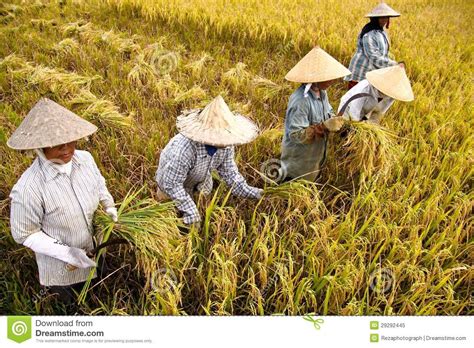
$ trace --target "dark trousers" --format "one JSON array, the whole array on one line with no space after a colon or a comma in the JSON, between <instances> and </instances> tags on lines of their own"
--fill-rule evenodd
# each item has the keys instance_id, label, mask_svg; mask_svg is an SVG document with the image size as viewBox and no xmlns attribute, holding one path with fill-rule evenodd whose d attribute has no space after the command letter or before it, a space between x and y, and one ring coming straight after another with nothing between
<instances>
[{"instance_id":1,"label":"dark trousers","mask_svg":"<svg viewBox=\"0 0 474 348\"><path fill-rule=\"evenodd\" d=\"M49 294L53 295L56 302L64 305L66 309L66 314L71 315L76 314L79 308L77 304L77 294L80 293L85 283L86 282L82 282L74 284L67 286L49 286Z\"/></svg>"}]
</instances>

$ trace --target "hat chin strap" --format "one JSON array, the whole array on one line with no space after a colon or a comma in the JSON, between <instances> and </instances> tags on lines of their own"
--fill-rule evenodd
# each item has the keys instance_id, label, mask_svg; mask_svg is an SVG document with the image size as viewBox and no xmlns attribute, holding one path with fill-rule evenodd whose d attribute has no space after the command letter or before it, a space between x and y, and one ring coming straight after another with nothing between
<instances>
[{"instance_id":1,"label":"hat chin strap","mask_svg":"<svg viewBox=\"0 0 474 348\"><path fill-rule=\"evenodd\" d=\"M304 96L305 98L308 97L308 93L311 88L312 84L313 83L307 83L305 86L304 92Z\"/></svg>"},{"instance_id":2,"label":"hat chin strap","mask_svg":"<svg viewBox=\"0 0 474 348\"><path fill-rule=\"evenodd\" d=\"M68 175L70 175L72 167L72 161L71 161L67 163L62 163L62 164L54 162L46 158L43 149L35 149L36 154L42 159L52 164L59 172L64 173Z\"/></svg>"}]
</instances>

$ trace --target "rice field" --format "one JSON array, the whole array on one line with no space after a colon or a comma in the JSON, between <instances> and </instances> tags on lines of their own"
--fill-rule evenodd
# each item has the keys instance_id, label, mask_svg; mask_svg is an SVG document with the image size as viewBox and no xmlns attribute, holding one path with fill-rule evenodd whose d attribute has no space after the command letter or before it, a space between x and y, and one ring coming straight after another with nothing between
<instances>
[{"instance_id":1,"label":"rice field","mask_svg":"<svg viewBox=\"0 0 474 348\"><path fill-rule=\"evenodd\" d=\"M56 101L99 126L99 132L77 146L92 152L119 207L119 222L115 225L99 210L96 219L96 232L107 238L126 238L129 244L109 247L99 269L107 269L104 281L89 284L78 296L81 314L150 315L265 315L272 314L303 315L309 313L333 315L473 315L473 147L473 27L464 14L474 12L473 2L456 0L393 0L388 3L403 16L390 21L391 52L396 59L405 61L416 99L410 103L395 102L380 126L363 123L346 124L344 134L332 134L329 140L328 159L318 183L291 182L278 186L263 176L262 167L279 157L286 103L296 85L284 80L285 73L316 44L347 66L352 55L358 33L365 22L364 15L372 6L365 1L215 0L5 0L0 3L0 314L62 314L65 310L40 288L33 252L13 241L9 229L9 191L33 160L33 155L10 150L5 142L41 95ZM181 110L204 106L220 93L233 111L237 110L257 122L263 132L254 142L237 148L236 161L251 185L265 188L264 198L258 202L231 197L226 186L220 183L210 196L197 198L204 228L182 236L171 205L156 202L154 177L160 152L176 131L175 120ZM346 86L341 82L328 89L332 105L336 109Z\"/></svg>"}]
</instances>

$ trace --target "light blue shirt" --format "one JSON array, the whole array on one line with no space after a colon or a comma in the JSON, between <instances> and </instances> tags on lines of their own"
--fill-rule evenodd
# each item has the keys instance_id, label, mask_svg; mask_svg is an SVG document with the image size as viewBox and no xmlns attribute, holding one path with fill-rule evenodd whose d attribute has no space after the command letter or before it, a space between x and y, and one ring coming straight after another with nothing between
<instances>
[{"instance_id":1,"label":"light blue shirt","mask_svg":"<svg viewBox=\"0 0 474 348\"><path fill-rule=\"evenodd\" d=\"M325 121L331 117L333 113L333 109L329 103L326 91L320 89L320 97L314 91L310 90L305 98L304 93L305 86L303 83L290 97L288 107L286 113L284 134L282 144L281 164L283 173L288 177L295 178L299 177L313 181L317 178L321 166L325 159L327 136L319 137L314 138L310 143L303 142L305 129L310 125L319 124Z\"/></svg>"}]
</instances>

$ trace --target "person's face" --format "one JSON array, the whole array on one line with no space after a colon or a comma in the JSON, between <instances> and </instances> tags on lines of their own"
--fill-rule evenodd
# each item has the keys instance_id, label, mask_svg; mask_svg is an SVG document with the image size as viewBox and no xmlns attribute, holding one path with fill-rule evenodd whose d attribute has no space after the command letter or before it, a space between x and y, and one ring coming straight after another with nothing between
<instances>
[{"instance_id":1,"label":"person's face","mask_svg":"<svg viewBox=\"0 0 474 348\"><path fill-rule=\"evenodd\" d=\"M76 141L56 146L49 148L42 148L46 158L51 161L56 163L63 164L70 162L74 154L76 146Z\"/></svg>"},{"instance_id":2,"label":"person's face","mask_svg":"<svg viewBox=\"0 0 474 348\"><path fill-rule=\"evenodd\" d=\"M319 82L313 85L312 87L316 87L316 88L321 90L325 90L332 85L338 80L335 79L333 80L331 80Z\"/></svg>"},{"instance_id":3,"label":"person's face","mask_svg":"<svg viewBox=\"0 0 474 348\"><path fill-rule=\"evenodd\" d=\"M386 26L388 27L389 23L390 17L380 17L378 18L379 24L382 28Z\"/></svg>"}]
</instances>

